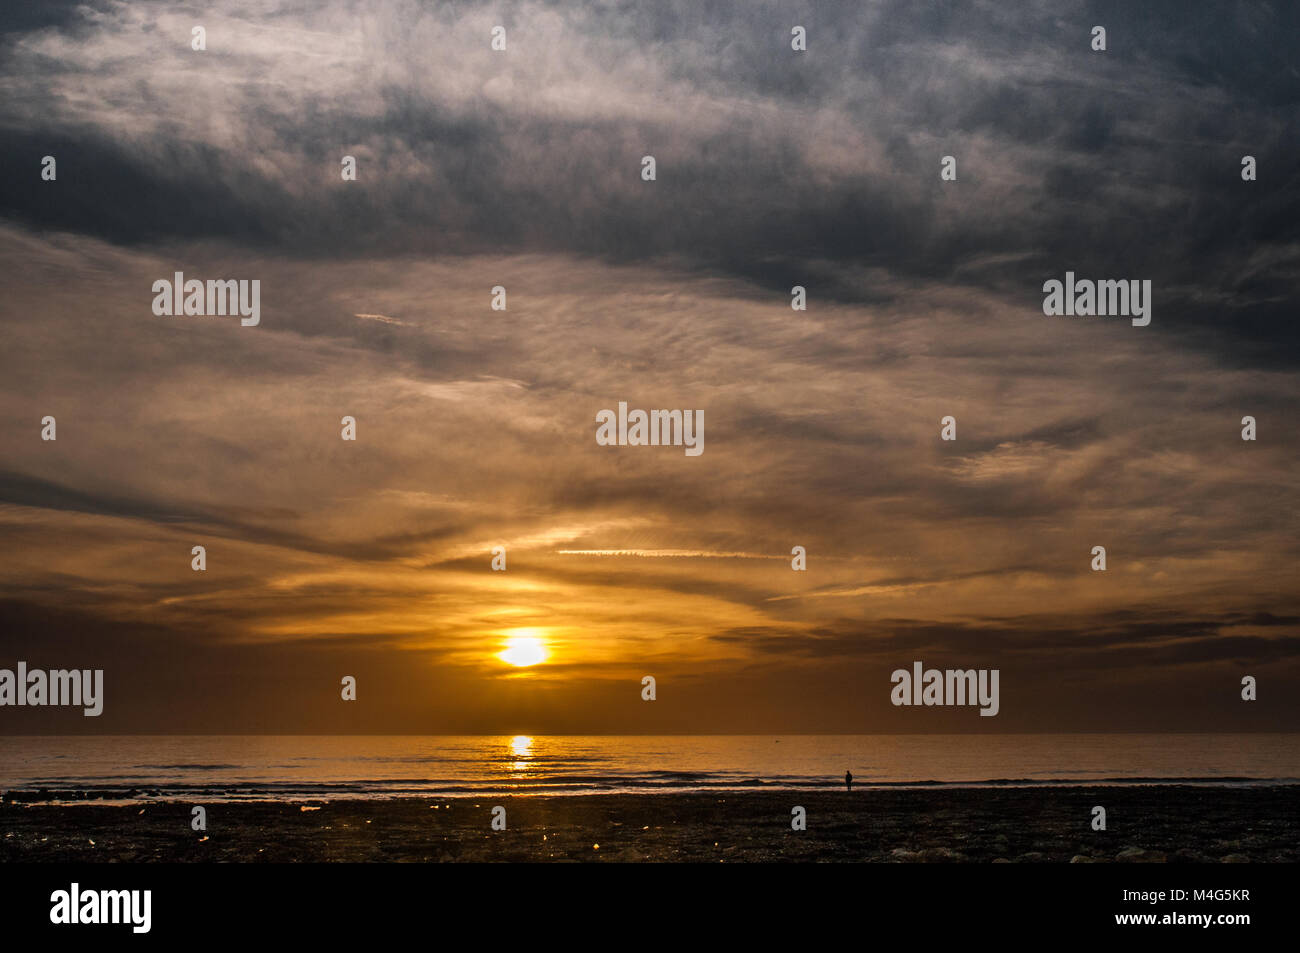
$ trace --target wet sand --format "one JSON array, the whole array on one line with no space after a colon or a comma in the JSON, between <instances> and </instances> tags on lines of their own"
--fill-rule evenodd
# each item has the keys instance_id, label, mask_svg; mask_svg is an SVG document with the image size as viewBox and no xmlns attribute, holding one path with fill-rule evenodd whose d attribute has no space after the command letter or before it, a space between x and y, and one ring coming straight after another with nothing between
<instances>
[{"instance_id":1,"label":"wet sand","mask_svg":"<svg viewBox=\"0 0 1300 953\"><path fill-rule=\"evenodd\" d=\"M1300 786L1257 788L1144 786L1108 788L1026 788L657 794L271 802L207 803L207 831L191 830L191 802L149 801L131 805L53 804L30 795L7 795L0 809L0 862L528 862L811 862L1300 862ZM791 809L798 804L807 810L807 830L791 830ZM1107 831L1091 830L1092 806L1107 808ZM492 807L506 808L506 831L491 830Z\"/></svg>"}]
</instances>

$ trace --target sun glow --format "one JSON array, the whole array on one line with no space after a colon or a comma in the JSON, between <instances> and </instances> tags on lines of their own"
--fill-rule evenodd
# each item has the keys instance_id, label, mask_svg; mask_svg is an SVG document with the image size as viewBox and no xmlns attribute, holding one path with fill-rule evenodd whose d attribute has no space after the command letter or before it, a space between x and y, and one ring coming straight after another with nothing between
<instances>
[{"instance_id":1,"label":"sun glow","mask_svg":"<svg viewBox=\"0 0 1300 953\"><path fill-rule=\"evenodd\" d=\"M508 637L504 649L498 653L497 657L508 664L519 667L525 667L542 663L548 656L548 652L542 639L534 635L519 634Z\"/></svg>"}]
</instances>

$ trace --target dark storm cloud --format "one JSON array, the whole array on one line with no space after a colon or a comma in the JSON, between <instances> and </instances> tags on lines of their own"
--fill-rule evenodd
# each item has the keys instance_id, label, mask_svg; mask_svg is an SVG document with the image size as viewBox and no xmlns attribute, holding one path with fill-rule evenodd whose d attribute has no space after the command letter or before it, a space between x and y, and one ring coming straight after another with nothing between
<instances>
[{"instance_id":1,"label":"dark storm cloud","mask_svg":"<svg viewBox=\"0 0 1300 953\"><path fill-rule=\"evenodd\" d=\"M201 237L272 251L314 256L562 251L629 263L671 256L691 269L735 275L775 292L810 284L821 301L884 302L860 272L877 267L898 278L984 286L1033 313L1041 303L1041 282L1070 268L1083 276L1152 278L1157 292L1156 334L1175 329L1233 362L1292 362L1300 340L1287 314L1298 280L1300 77L1285 49L1296 17L1288 5L1255 5L1226 16L1190 16L1182 4L1017 7L833 3L796 15L777 4L616 4L585 12L529 2L508 7L512 51L492 57L481 20L459 8L379 4L360 20L340 6L293 12L251 4L235 22L212 18L208 53L188 50L189 15L165 4L9 22L5 79L16 95L0 117L10 143L0 178L0 213L33 227L71 229L125 243ZM58 197L32 187L32 168L48 152L61 161ZM272 54L266 37L321 61L313 72ZM359 156L361 179L342 187L336 170L344 151ZM806 55L788 50L792 17L810 30ZM1109 50L1092 54L1087 31L1095 22L1107 26ZM639 159L646 152L659 158L659 181L640 182ZM958 157L959 183L939 182L939 157ZM155 78L159 59L191 78L178 85ZM1260 181L1239 180L1243 153L1259 159ZM111 83L94 74L107 57L114 63ZM208 82L234 95L208 95Z\"/></svg>"},{"instance_id":2,"label":"dark storm cloud","mask_svg":"<svg viewBox=\"0 0 1300 953\"><path fill-rule=\"evenodd\" d=\"M162 522L197 522L198 514L171 509L157 502L89 493L65 487L54 482L12 472L0 472L0 502L30 507L146 519Z\"/></svg>"},{"instance_id":3,"label":"dark storm cloud","mask_svg":"<svg viewBox=\"0 0 1300 953\"><path fill-rule=\"evenodd\" d=\"M0 36L50 28L69 31L86 26L80 9L92 5L83 0L46 0L40 3L16 3L0 5Z\"/></svg>"},{"instance_id":4,"label":"dark storm cloud","mask_svg":"<svg viewBox=\"0 0 1300 953\"><path fill-rule=\"evenodd\" d=\"M1104 611L1086 619L1045 615L938 624L918 619L841 620L807 630L745 627L717 633L710 638L725 644L742 644L757 654L782 659L864 659L903 666L913 658L956 663L963 658L997 658L1020 668L1047 668L1078 672L1105 672L1131 668L1219 663L1262 664L1300 661L1300 617L1275 615L1267 612L1229 612L1208 618L1155 610L1144 613ZM1267 634L1241 634L1242 627L1262 629Z\"/></svg>"},{"instance_id":5,"label":"dark storm cloud","mask_svg":"<svg viewBox=\"0 0 1300 953\"><path fill-rule=\"evenodd\" d=\"M283 508L270 511L224 507L219 511L188 508L137 496L88 493L63 486L55 482L16 473L0 471L0 503L46 510L137 520L165 525L178 524L210 536L230 538L261 545L276 546L308 553L328 554L358 561L384 560L409 550L412 546L451 538L466 530L465 526L444 525L418 532L382 534L361 541L329 543L305 533L281 531L269 526L269 522L295 519L299 514Z\"/></svg>"}]
</instances>

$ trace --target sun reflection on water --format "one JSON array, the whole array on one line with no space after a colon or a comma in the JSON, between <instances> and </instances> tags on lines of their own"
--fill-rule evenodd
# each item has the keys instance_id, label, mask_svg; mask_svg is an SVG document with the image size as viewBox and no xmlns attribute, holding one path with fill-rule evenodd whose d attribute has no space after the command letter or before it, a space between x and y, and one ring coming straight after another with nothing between
<instances>
[{"instance_id":1,"label":"sun reflection on water","mask_svg":"<svg viewBox=\"0 0 1300 953\"><path fill-rule=\"evenodd\" d=\"M533 737L524 735L513 736L510 742L510 753L515 759L510 766L511 771L521 772L527 771L529 767L528 760L531 756L531 751L533 743Z\"/></svg>"}]
</instances>

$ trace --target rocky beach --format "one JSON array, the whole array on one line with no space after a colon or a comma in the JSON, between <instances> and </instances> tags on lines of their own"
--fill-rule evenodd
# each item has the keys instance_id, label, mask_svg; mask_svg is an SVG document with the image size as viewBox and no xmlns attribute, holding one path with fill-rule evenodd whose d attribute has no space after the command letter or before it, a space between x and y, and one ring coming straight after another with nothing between
<instances>
[{"instance_id":1,"label":"rocky beach","mask_svg":"<svg viewBox=\"0 0 1300 953\"><path fill-rule=\"evenodd\" d=\"M320 801L163 801L144 796L131 803L101 803L92 792L8 792L0 808L0 862L693 862L1052 863L1137 862L1198 863L1289 862L1300 860L1300 786L1128 785L862 790L847 792L774 791L668 794L367 799ZM807 830L791 830L792 808L806 809ZM1107 830L1092 830L1093 807L1105 806ZM195 803L206 811L206 830L191 829ZM493 807L505 807L505 830L492 829Z\"/></svg>"}]
</instances>

